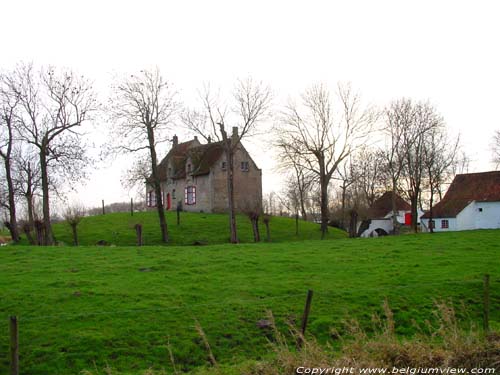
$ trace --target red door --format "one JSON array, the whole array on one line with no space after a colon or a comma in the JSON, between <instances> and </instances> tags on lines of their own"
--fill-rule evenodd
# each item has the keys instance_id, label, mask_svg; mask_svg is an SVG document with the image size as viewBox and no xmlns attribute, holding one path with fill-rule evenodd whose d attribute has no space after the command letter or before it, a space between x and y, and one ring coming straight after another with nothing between
<instances>
[{"instance_id":1,"label":"red door","mask_svg":"<svg viewBox=\"0 0 500 375\"><path fill-rule=\"evenodd\" d=\"M167 195L167 205L166 209L169 210L171 209L171 197L169 192Z\"/></svg>"},{"instance_id":2,"label":"red door","mask_svg":"<svg viewBox=\"0 0 500 375\"><path fill-rule=\"evenodd\" d=\"M405 213L405 225L406 225L410 226L411 224L412 219L411 217L411 213Z\"/></svg>"}]
</instances>

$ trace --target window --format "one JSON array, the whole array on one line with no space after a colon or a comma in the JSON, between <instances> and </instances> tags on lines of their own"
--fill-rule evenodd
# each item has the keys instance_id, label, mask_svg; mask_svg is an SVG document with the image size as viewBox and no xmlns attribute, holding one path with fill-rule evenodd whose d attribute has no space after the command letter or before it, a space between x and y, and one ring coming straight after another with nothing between
<instances>
[{"instance_id":1,"label":"window","mask_svg":"<svg viewBox=\"0 0 500 375\"><path fill-rule=\"evenodd\" d=\"M187 172L190 173L191 171L191 164L187 164Z\"/></svg>"},{"instance_id":2,"label":"window","mask_svg":"<svg viewBox=\"0 0 500 375\"><path fill-rule=\"evenodd\" d=\"M448 229L449 227L449 221L447 220L441 220L441 228L444 229Z\"/></svg>"},{"instance_id":3,"label":"window","mask_svg":"<svg viewBox=\"0 0 500 375\"><path fill-rule=\"evenodd\" d=\"M227 166L226 160L225 162L224 160L221 164L221 168L222 170L226 170Z\"/></svg>"},{"instance_id":4,"label":"window","mask_svg":"<svg viewBox=\"0 0 500 375\"><path fill-rule=\"evenodd\" d=\"M483 212L483 208L479 207L481 208L478 208L479 213L480 212Z\"/></svg>"},{"instance_id":5,"label":"window","mask_svg":"<svg viewBox=\"0 0 500 375\"><path fill-rule=\"evenodd\" d=\"M187 186L185 189L185 204L190 205L195 205L196 203L196 187L194 186Z\"/></svg>"},{"instance_id":6,"label":"window","mask_svg":"<svg viewBox=\"0 0 500 375\"><path fill-rule=\"evenodd\" d=\"M172 168L169 167L168 170L168 176L171 176L172 174Z\"/></svg>"},{"instance_id":7,"label":"window","mask_svg":"<svg viewBox=\"0 0 500 375\"><path fill-rule=\"evenodd\" d=\"M176 199L176 191L174 188L172 191L172 199Z\"/></svg>"},{"instance_id":8,"label":"window","mask_svg":"<svg viewBox=\"0 0 500 375\"><path fill-rule=\"evenodd\" d=\"M245 161L241 162L241 170L244 171L248 171L249 169L249 163L248 161Z\"/></svg>"},{"instance_id":9,"label":"window","mask_svg":"<svg viewBox=\"0 0 500 375\"><path fill-rule=\"evenodd\" d=\"M434 220L430 220L429 223L429 229L434 229L435 227L435 222Z\"/></svg>"},{"instance_id":10,"label":"window","mask_svg":"<svg viewBox=\"0 0 500 375\"><path fill-rule=\"evenodd\" d=\"M150 207L155 207L156 205L156 196L153 190L150 190L147 194L147 206Z\"/></svg>"}]
</instances>

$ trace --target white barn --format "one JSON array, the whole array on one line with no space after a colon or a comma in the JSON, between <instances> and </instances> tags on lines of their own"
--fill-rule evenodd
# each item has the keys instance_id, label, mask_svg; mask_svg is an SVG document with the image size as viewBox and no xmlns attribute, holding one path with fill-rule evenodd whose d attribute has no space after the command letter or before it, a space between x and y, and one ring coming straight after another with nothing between
<instances>
[{"instance_id":1,"label":"white barn","mask_svg":"<svg viewBox=\"0 0 500 375\"><path fill-rule=\"evenodd\" d=\"M500 228L500 171L478 173L462 174L456 176L442 200L432 208L432 221L430 222L431 212L429 211L421 217L422 230L427 232L432 224L434 232L467 230L480 229L491 229Z\"/></svg>"}]
</instances>

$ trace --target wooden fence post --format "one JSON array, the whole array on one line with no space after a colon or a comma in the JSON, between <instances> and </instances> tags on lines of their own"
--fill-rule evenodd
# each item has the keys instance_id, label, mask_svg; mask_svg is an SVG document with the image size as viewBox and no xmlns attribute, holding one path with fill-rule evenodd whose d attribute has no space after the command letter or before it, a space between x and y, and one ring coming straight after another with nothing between
<instances>
[{"instance_id":1,"label":"wooden fence post","mask_svg":"<svg viewBox=\"0 0 500 375\"><path fill-rule=\"evenodd\" d=\"M142 233L142 224L137 224L135 225L137 241L137 246L142 246L143 242Z\"/></svg>"},{"instance_id":2,"label":"wooden fence post","mask_svg":"<svg viewBox=\"0 0 500 375\"><path fill-rule=\"evenodd\" d=\"M313 291L312 290L308 290L305 307L304 306L304 311L302 319L301 329L300 334L298 338L297 345L299 348L302 346L307 326L310 311L313 293Z\"/></svg>"},{"instance_id":3,"label":"wooden fence post","mask_svg":"<svg viewBox=\"0 0 500 375\"><path fill-rule=\"evenodd\" d=\"M105 207L104 200L102 200L102 214L105 215Z\"/></svg>"},{"instance_id":4,"label":"wooden fence post","mask_svg":"<svg viewBox=\"0 0 500 375\"><path fill-rule=\"evenodd\" d=\"M490 277L489 273L484 275L483 290L483 327L485 334L489 334L489 316L490 302L489 297L490 281Z\"/></svg>"},{"instance_id":5,"label":"wooden fence post","mask_svg":"<svg viewBox=\"0 0 500 375\"><path fill-rule=\"evenodd\" d=\"M19 375L19 340L18 321L16 316L10 316L10 342L11 364L11 370L10 375Z\"/></svg>"}]
</instances>

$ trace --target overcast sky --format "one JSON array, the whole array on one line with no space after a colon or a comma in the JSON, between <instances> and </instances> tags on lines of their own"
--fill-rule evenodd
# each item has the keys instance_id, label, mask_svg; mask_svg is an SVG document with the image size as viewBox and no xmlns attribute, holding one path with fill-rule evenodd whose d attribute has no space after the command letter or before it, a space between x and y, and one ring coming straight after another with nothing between
<instances>
[{"instance_id":1,"label":"overcast sky","mask_svg":"<svg viewBox=\"0 0 500 375\"><path fill-rule=\"evenodd\" d=\"M500 128L499 101L500 76L499 17L500 3L496 1L271 1L188 1L69 1L11 1L1 0L0 45L0 68L9 68L21 60L70 67L92 79L104 99L114 73L130 72L157 65L167 79L173 82L185 104L195 105L196 91L207 81L229 92L238 77L252 76L269 84L273 89L278 107L289 96L296 96L311 83L323 81L334 89L337 81L350 81L367 102L380 105L402 96L431 101L438 109L452 130L461 133L466 150L473 161L472 171L491 170L489 145L493 131ZM110 202L129 199L129 193L121 187L120 177L129 160L123 158L94 173L84 188L78 187L80 201L97 206L102 198ZM274 156L264 147L250 145L251 150L263 172L264 191L276 190L278 179L273 174Z\"/></svg>"}]
</instances>

